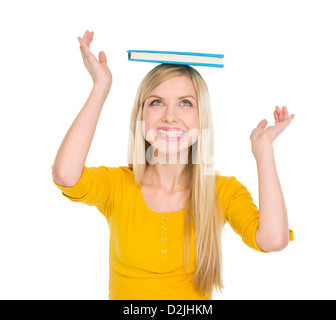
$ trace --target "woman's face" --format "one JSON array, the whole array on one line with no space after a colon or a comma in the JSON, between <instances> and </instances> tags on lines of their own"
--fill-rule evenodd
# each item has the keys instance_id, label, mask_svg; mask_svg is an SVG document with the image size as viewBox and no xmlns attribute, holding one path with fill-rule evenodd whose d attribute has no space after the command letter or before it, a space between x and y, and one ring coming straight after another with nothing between
<instances>
[{"instance_id":1,"label":"woman's face","mask_svg":"<svg viewBox=\"0 0 336 320\"><path fill-rule=\"evenodd\" d=\"M150 93L143 106L142 132L145 138L159 153L168 154L179 153L183 151L187 151L190 146L197 141L199 130L199 119L197 95L192 80L186 76L178 76L169 79L157 87Z\"/></svg>"}]
</instances>

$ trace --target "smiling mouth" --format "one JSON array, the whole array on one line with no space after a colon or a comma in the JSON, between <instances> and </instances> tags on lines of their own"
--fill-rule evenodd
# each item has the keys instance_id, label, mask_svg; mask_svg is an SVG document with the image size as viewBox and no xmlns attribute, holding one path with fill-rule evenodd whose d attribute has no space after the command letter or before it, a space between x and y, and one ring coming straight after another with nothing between
<instances>
[{"instance_id":1,"label":"smiling mouth","mask_svg":"<svg viewBox=\"0 0 336 320\"><path fill-rule=\"evenodd\" d=\"M156 133L157 133L162 136L169 137L178 137L182 136L185 132L184 130L170 130L156 129Z\"/></svg>"},{"instance_id":2,"label":"smiling mouth","mask_svg":"<svg viewBox=\"0 0 336 320\"><path fill-rule=\"evenodd\" d=\"M167 130L156 129L155 131L159 139L171 141L178 141L180 140L186 135L186 131L182 130L171 130L167 131Z\"/></svg>"}]
</instances>

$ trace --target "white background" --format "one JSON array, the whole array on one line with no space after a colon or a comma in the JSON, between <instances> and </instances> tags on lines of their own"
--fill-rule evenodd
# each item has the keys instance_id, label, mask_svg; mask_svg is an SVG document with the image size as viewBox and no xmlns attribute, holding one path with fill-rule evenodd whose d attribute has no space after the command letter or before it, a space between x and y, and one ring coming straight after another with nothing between
<instances>
[{"instance_id":1,"label":"white background","mask_svg":"<svg viewBox=\"0 0 336 320\"><path fill-rule=\"evenodd\" d=\"M277 167L295 240L283 251L266 255L248 248L228 225L223 233L224 295L219 295L214 291L213 299L335 299L335 214L335 119L336 51L335 46L336 14L333 1L194 1L3 1L0 6L1 47L0 55L1 134L0 299L108 299L108 249L109 231L105 219L96 208L68 201L52 182L51 166L64 136L90 93L92 81L82 62L77 36L82 36L87 29L96 33L90 49L97 55L99 51L105 51L114 80L110 94L105 103L86 162L87 166L126 166L129 120L137 88L144 75L158 64L127 61L127 49L224 53L224 68L194 67L202 74L210 90L215 136L215 168L225 175L234 176L246 186L258 206L258 182L256 164L251 149L249 136L254 127L264 118L274 125L273 111L276 105L287 107L296 117L274 143Z\"/></svg>"}]
</instances>

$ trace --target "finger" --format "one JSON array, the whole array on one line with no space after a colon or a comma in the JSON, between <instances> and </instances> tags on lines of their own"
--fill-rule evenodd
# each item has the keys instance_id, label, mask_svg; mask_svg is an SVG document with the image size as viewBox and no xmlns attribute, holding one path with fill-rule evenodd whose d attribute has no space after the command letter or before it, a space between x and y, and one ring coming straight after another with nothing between
<instances>
[{"instance_id":1,"label":"finger","mask_svg":"<svg viewBox=\"0 0 336 320\"><path fill-rule=\"evenodd\" d=\"M284 120L288 119L289 116L288 111L285 105L282 109L283 117Z\"/></svg>"},{"instance_id":2,"label":"finger","mask_svg":"<svg viewBox=\"0 0 336 320\"><path fill-rule=\"evenodd\" d=\"M83 38L84 40L87 36L88 38L89 32L87 29L83 36Z\"/></svg>"},{"instance_id":3,"label":"finger","mask_svg":"<svg viewBox=\"0 0 336 320\"><path fill-rule=\"evenodd\" d=\"M288 127L295 116L293 113L291 116L290 116L282 122L284 128Z\"/></svg>"},{"instance_id":4,"label":"finger","mask_svg":"<svg viewBox=\"0 0 336 320\"><path fill-rule=\"evenodd\" d=\"M100 51L98 57L99 55L99 62L105 66L107 66L107 59L105 54L104 51Z\"/></svg>"},{"instance_id":5,"label":"finger","mask_svg":"<svg viewBox=\"0 0 336 320\"><path fill-rule=\"evenodd\" d=\"M281 109L277 106L276 107L276 111L278 115L279 121L279 122L283 121L283 117Z\"/></svg>"},{"instance_id":6,"label":"finger","mask_svg":"<svg viewBox=\"0 0 336 320\"><path fill-rule=\"evenodd\" d=\"M80 49L83 60L85 61L85 56L82 48L80 45Z\"/></svg>"},{"instance_id":7,"label":"finger","mask_svg":"<svg viewBox=\"0 0 336 320\"><path fill-rule=\"evenodd\" d=\"M90 43L92 41L94 33L93 32L92 30L91 33L90 31L87 37Z\"/></svg>"},{"instance_id":8,"label":"finger","mask_svg":"<svg viewBox=\"0 0 336 320\"><path fill-rule=\"evenodd\" d=\"M80 47L81 54L83 59L84 65L87 66L87 60L84 53L82 48Z\"/></svg>"},{"instance_id":9,"label":"finger","mask_svg":"<svg viewBox=\"0 0 336 320\"><path fill-rule=\"evenodd\" d=\"M265 129L266 126L268 122L266 119L262 119L264 120L261 120L257 126L257 128L260 128Z\"/></svg>"},{"instance_id":10,"label":"finger","mask_svg":"<svg viewBox=\"0 0 336 320\"><path fill-rule=\"evenodd\" d=\"M81 41L84 41L86 43L89 31L87 29L86 31L81 39L83 40Z\"/></svg>"},{"instance_id":11,"label":"finger","mask_svg":"<svg viewBox=\"0 0 336 320\"><path fill-rule=\"evenodd\" d=\"M90 32L87 30L84 35L83 38L83 40L88 47L90 47L90 43L92 42L93 36L93 32Z\"/></svg>"},{"instance_id":12,"label":"finger","mask_svg":"<svg viewBox=\"0 0 336 320\"><path fill-rule=\"evenodd\" d=\"M90 33L89 44L90 45L93 39L94 32L93 31Z\"/></svg>"},{"instance_id":13,"label":"finger","mask_svg":"<svg viewBox=\"0 0 336 320\"><path fill-rule=\"evenodd\" d=\"M274 112L275 124L279 123L279 119L278 114L275 110Z\"/></svg>"},{"instance_id":14,"label":"finger","mask_svg":"<svg viewBox=\"0 0 336 320\"><path fill-rule=\"evenodd\" d=\"M81 47L85 55L87 55L91 53L91 51L90 51L88 46L86 44L82 38L78 37L77 37Z\"/></svg>"}]
</instances>

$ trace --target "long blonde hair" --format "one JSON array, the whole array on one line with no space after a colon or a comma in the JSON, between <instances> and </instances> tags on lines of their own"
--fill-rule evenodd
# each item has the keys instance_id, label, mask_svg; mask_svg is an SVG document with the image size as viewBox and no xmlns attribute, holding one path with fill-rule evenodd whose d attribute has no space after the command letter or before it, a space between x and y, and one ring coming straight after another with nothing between
<instances>
[{"instance_id":1,"label":"long blonde hair","mask_svg":"<svg viewBox=\"0 0 336 320\"><path fill-rule=\"evenodd\" d=\"M195 289L205 296L211 295L215 286L220 292L223 288L222 279L222 259L221 234L224 224L224 216L219 209L216 187L216 177L217 173L208 167L210 156L214 154L214 147L213 128L210 101L207 84L197 70L188 65L166 64L160 64L151 70L144 78L139 85L135 99L130 121L130 132L128 148L128 167L134 172L134 180L137 185L141 186L144 173L149 164L146 158L146 153L151 144L143 138L141 128L141 122L144 103L151 91L168 79L178 76L188 76L192 81L197 94L199 117L199 131L198 140L193 144L189 153L187 169L191 178L189 182L190 191L186 209L184 235L184 268L188 269L190 250L191 229L194 228L196 247L195 245L196 268L192 282Z\"/></svg>"}]
</instances>

